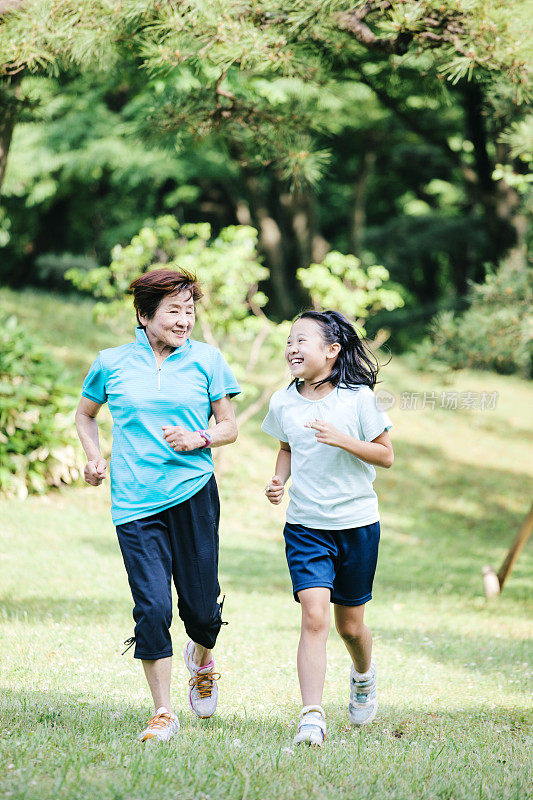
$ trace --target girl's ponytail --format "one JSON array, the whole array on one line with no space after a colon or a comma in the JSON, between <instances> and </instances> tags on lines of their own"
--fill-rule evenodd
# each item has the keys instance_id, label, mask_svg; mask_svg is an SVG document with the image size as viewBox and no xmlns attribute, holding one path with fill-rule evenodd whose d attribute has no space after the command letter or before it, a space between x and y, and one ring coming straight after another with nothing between
<instances>
[{"instance_id":1,"label":"girl's ponytail","mask_svg":"<svg viewBox=\"0 0 533 800\"><path fill-rule=\"evenodd\" d=\"M380 366L376 357L364 343L357 333L354 327L344 315L336 311L328 310L323 312L309 311L302 313L297 319L306 318L312 319L320 324L325 342L329 344L339 343L341 349L330 374L327 378L317 383L316 387L326 383L348 388L363 384L373 389L377 382L377 378Z\"/></svg>"}]
</instances>

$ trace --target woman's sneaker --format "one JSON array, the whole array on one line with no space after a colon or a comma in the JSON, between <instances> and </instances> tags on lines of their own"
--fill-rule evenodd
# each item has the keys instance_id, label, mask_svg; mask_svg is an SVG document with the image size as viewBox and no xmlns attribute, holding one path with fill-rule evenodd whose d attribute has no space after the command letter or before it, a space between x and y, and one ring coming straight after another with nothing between
<instances>
[{"instance_id":1,"label":"woman's sneaker","mask_svg":"<svg viewBox=\"0 0 533 800\"><path fill-rule=\"evenodd\" d=\"M200 668L195 664L193 659L195 646L193 642L189 641L186 646L184 652L184 662L191 676L189 683L190 688L188 697L190 706L193 712L200 718L205 719L214 715L216 710L218 699L218 687L216 681L221 677L219 673L214 673L214 663L213 659L208 665Z\"/></svg>"},{"instance_id":2,"label":"woman's sneaker","mask_svg":"<svg viewBox=\"0 0 533 800\"><path fill-rule=\"evenodd\" d=\"M168 742L178 731L180 726L177 717L165 707L160 707L156 712L154 716L149 720L145 729L139 736L140 741L144 743L151 743L160 741Z\"/></svg>"},{"instance_id":3,"label":"woman's sneaker","mask_svg":"<svg viewBox=\"0 0 533 800\"><path fill-rule=\"evenodd\" d=\"M325 714L322 706L305 706L300 713L300 719L298 725L298 731L293 740L293 745L298 745L303 743L316 746L322 746L326 735L326 729Z\"/></svg>"},{"instance_id":4,"label":"woman's sneaker","mask_svg":"<svg viewBox=\"0 0 533 800\"><path fill-rule=\"evenodd\" d=\"M366 725L372 722L376 715L378 706L377 693L377 672L375 663L371 660L371 666L367 673L357 673L352 664L350 675L350 691L349 714L350 722L356 726L361 726Z\"/></svg>"}]
</instances>

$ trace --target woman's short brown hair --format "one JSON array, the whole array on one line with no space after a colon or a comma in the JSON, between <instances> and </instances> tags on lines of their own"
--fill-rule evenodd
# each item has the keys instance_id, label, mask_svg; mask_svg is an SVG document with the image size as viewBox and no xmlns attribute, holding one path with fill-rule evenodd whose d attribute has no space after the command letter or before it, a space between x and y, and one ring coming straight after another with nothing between
<instances>
[{"instance_id":1,"label":"woman's short brown hair","mask_svg":"<svg viewBox=\"0 0 533 800\"><path fill-rule=\"evenodd\" d=\"M176 292L189 291L194 302L202 297L202 293L195 275L185 270L157 269L146 272L130 283L129 291L133 293L133 300L139 324L141 324L140 315L152 319L163 297Z\"/></svg>"}]
</instances>

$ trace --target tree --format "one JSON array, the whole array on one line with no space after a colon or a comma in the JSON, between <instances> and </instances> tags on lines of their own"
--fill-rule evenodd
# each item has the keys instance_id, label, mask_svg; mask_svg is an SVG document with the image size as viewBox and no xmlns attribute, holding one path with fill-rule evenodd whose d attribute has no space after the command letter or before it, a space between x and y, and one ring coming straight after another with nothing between
<instances>
[{"instance_id":1,"label":"tree","mask_svg":"<svg viewBox=\"0 0 533 800\"><path fill-rule=\"evenodd\" d=\"M260 151L284 153L294 174L305 175L313 163L312 151L303 158L288 147L291 137L302 128L289 114L281 120L251 91L250 76L294 75L321 85L332 71L337 74L361 63L361 48L388 60L431 53L435 69L455 82L476 72L484 82L499 87L506 82L512 85L514 103L522 102L528 90L527 48L520 26L526 14L517 0L505 5L481 0L406 0L396 3L381 0L347 3L343 0L297 3L287 0L241 7L228 0L218 0L215 14L212 3L200 0L188 4L128 1L117 6L96 0L52 4L39 0L9 4L4 12L0 41L0 62L4 76L11 77L23 71L58 71L72 65L96 69L110 66L120 55L141 60L150 74L168 75L188 64L198 77L199 88L185 110L189 129L197 135L222 125L235 131L232 138L245 140L249 133L262 136ZM170 127L182 116L168 103L167 123Z\"/></svg>"},{"instance_id":2,"label":"tree","mask_svg":"<svg viewBox=\"0 0 533 800\"><path fill-rule=\"evenodd\" d=\"M446 162L453 183L459 175L466 197L452 237L464 243L469 222L474 233L467 248L459 244L443 258L440 251L425 257L419 247L412 288L434 304L444 270L462 294L469 278L482 279L471 271L490 252L495 260L514 243L524 241L523 207L513 185L507 181L508 167L517 172L524 169L505 141L509 124L519 123L528 93L528 48L522 32L527 13L517 0L503 5L484 0L423 0L297 3L287 0L242 6L223 0L215 5L199 0L187 4L127 1L115 6L100 2L50 4L36 0L22 4L6 15L0 33L0 62L7 77L35 71L95 70L125 62L156 78L162 90L147 96L145 122L139 129L149 142L189 148L200 140L221 142L242 171L247 203L236 202L241 221L258 226L261 250L268 258L276 304L283 316L290 312L288 299L298 288L294 270L322 256L329 246L318 219L316 192L331 163L331 145L336 144L335 119L316 112L316 99L352 84L367 87L394 127L421 154L423 147ZM377 159L376 144L369 140L353 190L353 227L349 249L362 250L367 191ZM442 201L419 185L414 188L419 210L425 201L429 230L440 224ZM446 103L461 107L460 125L452 131L434 125ZM267 88L282 76L307 91L301 102L288 90L280 100ZM423 219L395 228L407 243L423 224ZM353 115L349 129L362 129L357 115ZM490 242L476 236L480 226L488 234ZM379 149L386 153L389 141L385 138Z\"/></svg>"}]
</instances>

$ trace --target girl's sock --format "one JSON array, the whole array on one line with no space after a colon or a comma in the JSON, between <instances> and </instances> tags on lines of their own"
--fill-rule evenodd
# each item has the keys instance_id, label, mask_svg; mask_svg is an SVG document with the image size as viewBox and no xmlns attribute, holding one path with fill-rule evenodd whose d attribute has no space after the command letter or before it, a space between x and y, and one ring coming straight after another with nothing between
<instances>
[{"instance_id":1,"label":"girl's sock","mask_svg":"<svg viewBox=\"0 0 533 800\"><path fill-rule=\"evenodd\" d=\"M359 673L353 666L353 676L357 682L363 682L368 680L372 677L375 670L375 665L373 661L371 661L371 665L368 671L363 673Z\"/></svg>"}]
</instances>

